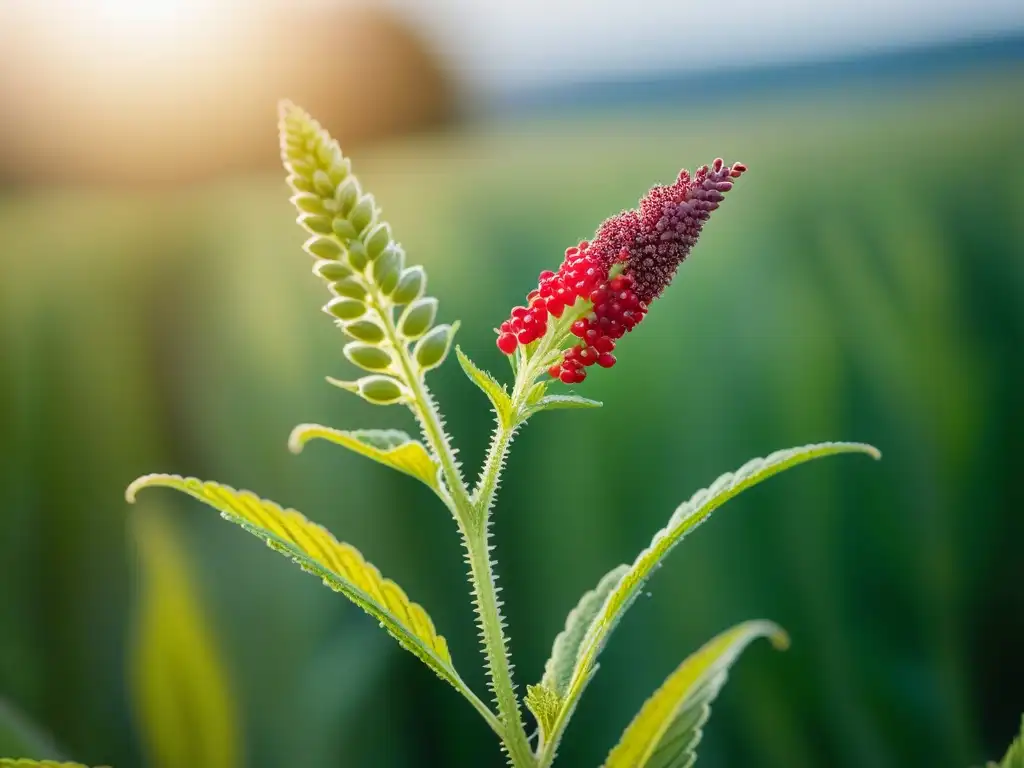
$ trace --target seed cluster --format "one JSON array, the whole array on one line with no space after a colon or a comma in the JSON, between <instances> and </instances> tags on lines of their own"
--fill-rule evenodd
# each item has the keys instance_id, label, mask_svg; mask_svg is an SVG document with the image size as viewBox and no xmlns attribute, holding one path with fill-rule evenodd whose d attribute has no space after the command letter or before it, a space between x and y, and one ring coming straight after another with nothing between
<instances>
[{"instance_id":1,"label":"seed cluster","mask_svg":"<svg viewBox=\"0 0 1024 768\"><path fill-rule=\"evenodd\" d=\"M513 354L517 347L539 339L548 331L548 315L560 318L566 309L582 298L593 306L591 311L571 325L571 333L580 339L548 373L568 385L584 381L587 368L595 363L605 368L615 364L614 343L638 324L648 310L648 305L663 292L696 242L705 222L747 167L739 163L727 166L718 158L712 165L699 168L692 177L684 168L673 185L653 187L641 200L638 209L623 212L603 222L593 242L568 249L558 272L541 272L538 288L527 296L527 306L514 307L510 319L501 324L496 345L506 354ZM621 275L613 267L621 263Z\"/></svg>"},{"instance_id":2,"label":"seed cluster","mask_svg":"<svg viewBox=\"0 0 1024 768\"><path fill-rule=\"evenodd\" d=\"M365 192L336 142L311 116L291 103L283 103L280 112L281 151L300 224L312 235L303 248L317 260L312 271L327 283L334 296L323 308L352 340L344 348L345 356L357 366L372 373L353 382L333 382L378 405L406 400L409 380L395 356L394 341L387 339L385 318L394 323L398 340L411 354L419 375L441 364L448 353L457 326L436 323L437 299L424 295L427 275L421 266L405 266L405 252L393 238L390 226L382 220L373 196ZM402 307L396 321L394 311Z\"/></svg>"},{"instance_id":3,"label":"seed cluster","mask_svg":"<svg viewBox=\"0 0 1024 768\"><path fill-rule=\"evenodd\" d=\"M595 364L605 368L611 368L617 360L612 354L617 340L636 326L647 312L647 308L634 291L634 278L628 272L612 278L593 292L589 297L594 309L585 317L574 322L569 331L581 341L566 352L562 360L548 369L551 376L569 384L582 382L586 377L585 368Z\"/></svg>"},{"instance_id":4,"label":"seed cluster","mask_svg":"<svg viewBox=\"0 0 1024 768\"><path fill-rule=\"evenodd\" d=\"M526 345L542 337L547 331L549 317L561 318L566 308L572 306L581 298L589 299L592 293L606 281L610 265L605 259L603 254L591 247L590 243L585 241L567 250L562 264L557 272L545 271L540 274L538 287L527 295L527 306L517 306L512 310L510 319L500 325L497 346L506 354L512 354L519 344Z\"/></svg>"},{"instance_id":5,"label":"seed cluster","mask_svg":"<svg viewBox=\"0 0 1024 768\"><path fill-rule=\"evenodd\" d=\"M609 219L600 227L595 241L614 254L624 247L630 252L625 272L635 277L635 290L641 301L649 304L661 294L674 277L679 266L688 256L712 212L717 209L736 179L746 171L746 166L739 163L727 167L719 157L712 165L699 168L692 178L684 168L673 185L653 187L640 201L639 209L627 211Z\"/></svg>"}]
</instances>

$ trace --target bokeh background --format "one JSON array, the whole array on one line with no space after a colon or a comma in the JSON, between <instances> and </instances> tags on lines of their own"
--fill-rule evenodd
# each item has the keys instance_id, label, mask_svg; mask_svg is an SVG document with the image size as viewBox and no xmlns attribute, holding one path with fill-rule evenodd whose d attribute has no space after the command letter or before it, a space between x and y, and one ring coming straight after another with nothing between
<instances>
[{"instance_id":1,"label":"bokeh background","mask_svg":"<svg viewBox=\"0 0 1024 768\"><path fill-rule=\"evenodd\" d=\"M459 548L447 514L418 483L324 443L292 457L284 445L292 425L311 420L343 428L411 425L399 409L375 409L327 385L322 377L346 373L341 338L318 309L325 298L304 254L277 159L275 100L288 96L314 113L341 141L413 259L426 265L445 321L461 318L460 344L481 366L507 373L490 331L564 250L655 184L720 155L750 166L666 297L621 348L620 364L577 388L606 408L538 416L517 441L497 512L498 557L520 684L536 681L567 611L612 565L631 560L681 501L724 471L780 447L830 439L870 440L885 452L881 464L849 457L800 468L734 501L673 554L613 640L564 742L562 765L598 765L643 700L690 650L743 618L774 618L793 635L789 653L755 647L738 664L704 736L701 766L968 766L1003 753L1024 710L1024 560L1022 554L1024 371L1024 5L1006 0L674 3L660 0L565 2L236 3L231 0L6 0L0 15L0 753L149 768L500 766L492 735L460 698L346 601L196 503L159 492L128 508L122 489L141 472L170 471L223 481L294 506L356 546L432 613L467 681L484 690ZM491 425L484 399L451 361L431 381L472 473Z\"/></svg>"}]
</instances>

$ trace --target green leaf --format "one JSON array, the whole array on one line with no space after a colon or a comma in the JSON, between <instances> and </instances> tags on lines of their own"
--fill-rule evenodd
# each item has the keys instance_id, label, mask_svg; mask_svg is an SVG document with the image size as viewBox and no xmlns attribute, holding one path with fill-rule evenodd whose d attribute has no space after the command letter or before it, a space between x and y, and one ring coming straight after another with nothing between
<instances>
[{"instance_id":1,"label":"green leaf","mask_svg":"<svg viewBox=\"0 0 1024 768\"><path fill-rule=\"evenodd\" d=\"M627 565L621 565L604 576L596 588L584 594L575 608L568 614L563 631L557 636L554 642L551 656L546 664L541 684L555 692L559 698L564 697L568 690L578 659L581 644L611 591L615 588L629 569Z\"/></svg>"},{"instance_id":2,"label":"green leaf","mask_svg":"<svg viewBox=\"0 0 1024 768\"><path fill-rule=\"evenodd\" d=\"M165 520L155 512L134 515L131 521L140 559L141 575L140 602L133 641L129 677L140 731L149 766L156 768L236 768L243 765L235 706L215 643L189 575L187 561Z\"/></svg>"},{"instance_id":3,"label":"green leaf","mask_svg":"<svg viewBox=\"0 0 1024 768\"><path fill-rule=\"evenodd\" d=\"M217 510L224 517L262 540L274 550L289 557L303 569L321 578L325 585L345 596L374 618L404 647L465 696L500 734L498 721L462 680L454 668L445 639L438 634L430 617L422 607L411 601L397 584L386 578L352 546L338 541L323 527L311 522L294 509L283 509L275 503L224 485L174 475L154 474L138 478L126 491L127 500L132 503L140 489L157 486L169 487L188 494Z\"/></svg>"},{"instance_id":4,"label":"green leaf","mask_svg":"<svg viewBox=\"0 0 1024 768\"><path fill-rule=\"evenodd\" d=\"M533 715L538 725L541 743L545 741L559 715L561 704L559 697L552 689L543 684L527 685L527 694L524 700L525 705Z\"/></svg>"},{"instance_id":5,"label":"green leaf","mask_svg":"<svg viewBox=\"0 0 1024 768\"><path fill-rule=\"evenodd\" d=\"M602 402L574 395L548 395L539 400L532 410L532 412L538 412L544 410L566 409L599 408L603 406Z\"/></svg>"},{"instance_id":6,"label":"green leaf","mask_svg":"<svg viewBox=\"0 0 1024 768\"><path fill-rule=\"evenodd\" d=\"M758 637L769 637L777 648L783 649L789 644L785 633L771 622L753 621L741 624L717 636L688 658L671 674L657 691L643 706L608 757L604 768L690 768L696 760L695 750L702 736L702 728L710 715L710 706L726 682L729 669L746 647Z\"/></svg>"},{"instance_id":7,"label":"green leaf","mask_svg":"<svg viewBox=\"0 0 1024 768\"><path fill-rule=\"evenodd\" d=\"M637 557L608 596L587 632L578 652L576 662L558 721L555 726L552 749L557 748L557 742L580 697L596 670L596 659L624 613L633 603L653 571L682 539L704 521L720 506L743 491L782 471L814 459L845 453L863 453L878 459L881 454L872 446L859 443L821 443L776 452L766 457L752 460L733 473L725 473L709 487L699 491L675 510L667 526L655 534L650 546Z\"/></svg>"},{"instance_id":8,"label":"green leaf","mask_svg":"<svg viewBox=\"0 0 1024 768\"><path fill-rule=\"evenodd\" d=\"M511 425L511 417L512 403L503 385L497 382L492 376L475 365L465 354L457 344L456 351L458 360L467 377L483 391L490 401L501 424L507 427Z\"/></svg>"},{"instance_id":9,"label":"green leaf","mask_svg":"<svg viewBox=\"0 0 1024 768\"><path fill-rule=\"evenodd\" d=\"M22 759L0 758L0 768L85 768L87 767L79 763L61 762L46 760L39 761L30 759Z\"/></svg>"},{"instance_id":10,"label":"green leaf","mask_svg":"<svg viewBox=\"0 0 1024 768\"><path fill-rule=\"evenodd\" d=\"M301 424L294 429L289 438L289 449L298 454L310 440L321 439L335 443L355 452L420 480L436 492L440 492L439 478L440 466L423 445L401 430L369 430L343 431L315 424Z\"/></svg>"},{"instance_id":11,"label":"green leaf","mask_svg":"<svg viewBox=\"0 0 1024 768\"><path fill-rule=\"evenodd\" d=\"M569 613L563 630L556 636L550 658L547 662L541 682L537 685L528 687L527 705L537 720L541 733L540 744L547 742L562 711L562 701L567 692L576 665L581 644L611 590L619 583L628 566L622 565L607 574L595 589L585 593L575 608Z\"/></svg>"}]
</instances>

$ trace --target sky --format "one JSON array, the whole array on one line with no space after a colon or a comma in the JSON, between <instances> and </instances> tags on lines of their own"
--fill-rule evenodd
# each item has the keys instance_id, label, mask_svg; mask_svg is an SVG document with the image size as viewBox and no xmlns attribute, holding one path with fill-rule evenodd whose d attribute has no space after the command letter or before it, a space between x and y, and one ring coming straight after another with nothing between
<instances>
[{"instance_id":1,"label":"sky","mask_svg":"<svg viewBox=\"0 0 1024 768\"><path fill-rule=\"evenodd\" d=\"M786 63L833 57L939 41L950 41L1024 31L1024 0L702 0L386 0L415 22L475 89L494 95L534 85L617 78L669 70L694 70L769 62Z\"/></svg>"}]
</instances>

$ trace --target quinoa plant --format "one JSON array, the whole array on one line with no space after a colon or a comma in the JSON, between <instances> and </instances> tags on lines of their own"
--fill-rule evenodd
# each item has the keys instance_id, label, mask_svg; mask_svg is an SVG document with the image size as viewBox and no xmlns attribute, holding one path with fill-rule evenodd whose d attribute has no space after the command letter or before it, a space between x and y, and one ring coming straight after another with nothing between
<instances>
[{"instance_id":1,"label":"quinoa plant","mask_svg":"<svg viewBox=\"0 0 1024 768\"><path fill-rule=\"evenodd\" d=\"M329 382L376 405L404 405L420 427L421 440L399 430L341 430L307 423L293 430L289 446L297 453L311 439L326 439L424 482L451 514L463 543L492 702L488 703L465 683L429 614L363 558L358 550L291 509L217 483L159 473L138 478L126 492L130 501L143 488L168 485L209 505L353 601L468 701L498 737L510 765L520 768L550 766L578 702L596 672L598 655L654 570L674 546L724 502L765 478L812 459L851 451L879 456L873 447L858 443L826 443L777 452L724 475L679 507L634 562L615 567L571 610L539 680L518 696L495 571L491 538L492 513L507 455L517 431L532 417L552 409L597 407L601 404L560 389L581 383L594 368L611 368L622 337L636 330L695 245L703 226L747 168L717 160L691 174L683 170L673 184L651 188L638 205L603 222L593 239L569 248L558 270L541 272L537 286L497 329L496 344L510 362L513 379L509 388L474 364L457 346L455 355L467 377L485 393L496 425L478 478L472 485L465 477L439 407L426 384L429 372L443 363L451 350L459 322L437 323L438 300L426 294L427 276L423 266L411 265L372 195L364 191L337 143L304 111L287 102L280 109L281 152L300 226L310 234L303 249L314 258L313 271L332 293L323 309L349 339L343 353L366 376ZM645 704L607 757L606 768L690 765L712 702L737 656L755 637L768 636L779 648L787 643L783 630L768 621L750 621L725 631L683 662ZM531 728L523 712L523 703L534 721Z\"/></svg>"},{"instance_id":2,"label":"quinoa plant","mask_svg":"<svg viewBox=\"0 0 1024 768\"><path fill-rule=\"evenodd\" d=\"M692 250L706 222L747 169L718 159L691 174L683 170L672 184L652 187L635 210L622 211L599 226L593 239L568 248L558 269L540 273L537 285L496 329L496 344L512 366L509 386L478 367L456 345L454 353L464 373L487 396L496 424L477 480L468 482L427 381L430 372L447 360L459 323L438 323L438 300L426 294L427 276L423 266L411 265L371 194L365 192L335 141L306 112L287 102L280 108L280 147L300 226L310 234L303 248L314 259L313 270L332 294L324 309L347 338L344 356L367 375L329 382L374 404L405 406L419 425L420 439L394 429L341 430L307 423L294 429L289 445L296 453L313 438L330 441L424 482L450 513L462 540L491 697L489 703L465 683L429 614L350 546L294 510L226 485L168 474L139 477L126 491L131 501L141 489L162 485L182 491L210 506L354 602L467 700L496 735L510 765L520 768L546 768L552 764L575 709L598 668L598 658L617 625L668 553L723 503L766 478L810 460L843 453L880 454L864 443L823 443L778 451L723 475L680 505L635 560L614 567L570 610L563 630L554 638L550 660L521 697L514 678L491 544L492 513L508 451L516 434L530 418L547 411L601 406L565 388L582 383L591 371L615 366L615 355L661 297ZM766 636L779 648L788 643L784 631L769 621L748 621L722 632L680 664L642 707L605 759L606 768L679 768L693 764L702 729L732 663L752 640Z\"/></svg>"}]
</instances>

